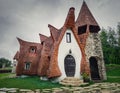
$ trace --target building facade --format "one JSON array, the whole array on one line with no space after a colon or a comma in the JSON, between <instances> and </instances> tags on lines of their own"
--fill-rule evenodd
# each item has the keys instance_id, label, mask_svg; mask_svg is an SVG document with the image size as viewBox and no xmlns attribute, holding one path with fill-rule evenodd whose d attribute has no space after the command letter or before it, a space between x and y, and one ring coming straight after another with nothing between
<instances>
[{"instance_id":1,"label":"building facade","mask_svg":"<svg viewBox=\"0 0 120 93\"><path fill-rule=\"evenodd\" d=\"M67 77L70 77L81 78L83 73L85 73L89 76L91 80L106 80L106 75L102 49L99 34L100 28L89 9L85 2L84 0L83 3L77 19L76 21L74 13L75 9L72 7L70 8L67 16L63 26L61 29L58 29L52 26L53 25L48 25L50 32L51 35L48 37L44 35L40 34L39 34L41 42L41 43L28 42L23 40L19 38L17 38L21 47L14 57L15 60L17 60L16 75L20 76L23 75L35 75L39 76L43 79L57 79L57 81L60 81Z\"/></svg>"}]
</instances>

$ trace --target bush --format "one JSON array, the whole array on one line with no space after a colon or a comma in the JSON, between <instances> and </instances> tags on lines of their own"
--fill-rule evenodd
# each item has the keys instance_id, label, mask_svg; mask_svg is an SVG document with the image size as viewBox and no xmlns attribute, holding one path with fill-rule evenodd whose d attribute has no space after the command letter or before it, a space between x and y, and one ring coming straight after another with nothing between
<instances>
[{"instance_id":1,"label":"bush","mask_svg":"<svg viewBox=\"0 0 120 93\"><path fill-rule=\"evenodd\" d=\"M9 73L13 70L7 70L3 69L3 71L1 68L0 73Z\"/></svg>"}]
</instances>

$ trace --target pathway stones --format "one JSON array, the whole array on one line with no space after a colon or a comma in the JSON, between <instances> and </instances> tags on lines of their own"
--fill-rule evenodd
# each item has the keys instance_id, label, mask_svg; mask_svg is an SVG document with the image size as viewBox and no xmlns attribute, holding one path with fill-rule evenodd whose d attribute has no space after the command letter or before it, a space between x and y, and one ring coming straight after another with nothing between
<instances>
[{"instance_id":1,"label":"pathway stones","mask_svg":"<svg viewBox=\"0 0 120 93\"><path fill-rule=\"evenodd\" d=\"M0 92L1 93L5 93L7 92L1 91Z\"/></svg>"},{"instance_id":2,"label":"pathway stones","mask_svg":"<svg viewBox=\"0 0 120 93\"><path fill-rule=\"evenodd\" d=\"M41 90L40 89L36 89L35 92L36 93L42 93L40 92Z\"/></svg>"},{"instance_id":3,"label":"pathway stones","mask_svg":"<svg viewBox=\"0 0 120 93\"><path fill-rule=\"evenodd\" d=\"M0 88L0 93L120 93L120 83L95 83L95 84L88 86L84 87L76 86L78 87L73 86L75 87L71 86L57 88L47 89L35 89L34 91L29 89L25 89L11 88Z\"/></svg>"}]
</instances>

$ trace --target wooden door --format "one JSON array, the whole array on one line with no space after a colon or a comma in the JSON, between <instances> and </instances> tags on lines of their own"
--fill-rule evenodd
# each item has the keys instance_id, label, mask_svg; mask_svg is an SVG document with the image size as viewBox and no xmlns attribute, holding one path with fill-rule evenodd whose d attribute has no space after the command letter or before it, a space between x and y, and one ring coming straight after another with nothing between
<instances>
[{"instance_id":1,"label":"wooden door","mask_svg":"<svg viewBox=\"0 0 120 93\"><path fill-rule=\"evenodd\" d=\"M72 55L68 55L65 57L64 64L65 72L67 77L74 77L75 73L75 70L76 66L74 57Z\"/></svg>"}]
</instances>

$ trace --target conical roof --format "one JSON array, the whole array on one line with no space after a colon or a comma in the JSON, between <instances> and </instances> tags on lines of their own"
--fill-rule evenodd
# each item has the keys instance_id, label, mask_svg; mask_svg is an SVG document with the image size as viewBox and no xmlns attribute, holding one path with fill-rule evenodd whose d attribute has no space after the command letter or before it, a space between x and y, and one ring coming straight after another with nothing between
<instances>
[{"instance_id":1,"label":"conical roof","mask_svg":"<svg viewBox=\"0 0 120 93\"><path fill-rule=\"evenodd\" d=\"M78 26L82 26L88 24L89 25L93 25L98 26L98 24L90 11L85 1L84 0L80 11L78 17L76 21L76 25Z\"/></svg>"}]
</instances>

